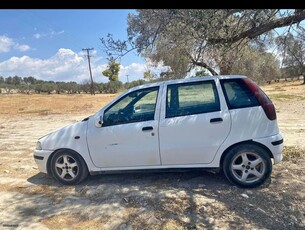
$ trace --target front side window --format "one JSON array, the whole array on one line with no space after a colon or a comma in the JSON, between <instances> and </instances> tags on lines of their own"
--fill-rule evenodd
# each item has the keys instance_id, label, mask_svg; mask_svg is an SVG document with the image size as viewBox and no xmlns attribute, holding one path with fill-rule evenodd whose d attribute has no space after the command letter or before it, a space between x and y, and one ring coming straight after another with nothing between
<instances>
[{"instance_id":1,"label":"front side window","mask_svg":"<svg viewBox=\"0 0 305 230\"><path fill-rule=\"evenodd\" d=\"M219 99L214 81L202 81L200 82L195 82L178 84L174 84L168 85L167 91L166 112L166 118L196 114L220 111L220 104Z\"/></svg>"},{"instance_id":2,"label":"front side window","mask_svg":"<svg viewBox=\"0 0 305 230\"><path fill-rule=\"evenodd\" d=\"M122 98L114 104L107 109L104 113L103 122L103 126L117 125L121 124L137 122L143 121L154 120L155 109L158 92L159 87L153 87L151 88L143 89L131 92Z\"/></svg>"}]
</instances>

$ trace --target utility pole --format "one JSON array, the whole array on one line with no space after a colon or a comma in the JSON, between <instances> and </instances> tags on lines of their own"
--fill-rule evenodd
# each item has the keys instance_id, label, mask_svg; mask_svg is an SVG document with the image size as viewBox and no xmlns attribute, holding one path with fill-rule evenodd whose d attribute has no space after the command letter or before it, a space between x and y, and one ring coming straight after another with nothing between
<instances>
[{"instance_id":1,"label":"utility pole","mask_svg":"<svg viewBox=\"0 0 305 230\"><path fill-rule=\"evenodd\" d=\"M90 55L89 51L93 50L93 48L84 48L81 50L86 51L87 51L87 55L86 55L88 59L89 71L90 72L91 84L90 91L92 96L93 94L95 95L94 91L94 87L92 74L90 60L91 55Z\"/></svg>"},{"instance_id":2,"label":"utility pole","mask_svg":"<svg viewBox=\"0 0 305 230\"><path fill-rule=\"evenodd\" d=\"M129 82L128 76L130 76L128 74L126 75L127 79L128 84Z\"/></svg>"}]
</instances>

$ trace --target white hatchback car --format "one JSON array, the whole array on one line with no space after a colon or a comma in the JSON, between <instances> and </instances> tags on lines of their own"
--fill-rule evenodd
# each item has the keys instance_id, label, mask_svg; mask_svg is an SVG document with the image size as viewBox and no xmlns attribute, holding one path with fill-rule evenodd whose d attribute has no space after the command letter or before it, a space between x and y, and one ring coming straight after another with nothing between
<instances>
[{"instance_id":1,"label":"white hatchback car","mask_svg":"<svg viewBox=\"0 0 305 230\"><path fill-rule=\"evenodd\" d=\"M143 85L130 89L111 102L95 114L81 121L65 127L46 135L38 140L34 156L36 162L41 172L48 173L63 184L77 184L86 178L89 172L92 175L107 171L122 170L185 168L221 168L229 181L243 187L254 187L260 185L270 177L273 163L278 163L282 160L283 140L278 128L275 108L272 102L260 88L251 80L244 76L215 76L209 77L167 81Z\"/></svg>"}]
</instances>

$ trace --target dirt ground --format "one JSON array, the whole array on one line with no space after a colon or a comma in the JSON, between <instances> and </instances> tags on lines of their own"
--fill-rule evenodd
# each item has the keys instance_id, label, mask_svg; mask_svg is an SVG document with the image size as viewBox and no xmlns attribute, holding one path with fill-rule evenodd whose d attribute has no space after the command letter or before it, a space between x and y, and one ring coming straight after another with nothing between
<instances>
[{"instance_id":1,"label":"dirt ground","mask_svg":"<svg viewBox=\"0 0 305 230\"><path fill-rule=\"evenodd\" d=\"M114 174L91 176L79 186L62 186L45 174L39 173L33 158L33 152L37 139L47 133L63 126L79 120L93 113L116 96L113 95L0 95L0 229L138 229L305 229L305 89L305 85L301 85L301 81L277 83L263 87L265 91L272 99L276 106L279 126L285 138L285 161L273 167L272 179L263 186L255 189L242 189L232 185L220 174L210 171L197 170L173 172L157 172Z\"/></svg>"}]
</instances>

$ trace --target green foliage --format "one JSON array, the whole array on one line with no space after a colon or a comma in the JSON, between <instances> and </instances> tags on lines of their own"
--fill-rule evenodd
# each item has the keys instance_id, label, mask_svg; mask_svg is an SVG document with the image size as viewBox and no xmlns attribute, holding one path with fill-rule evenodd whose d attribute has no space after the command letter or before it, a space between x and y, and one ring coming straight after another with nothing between
<instances>
[{"instance_id":1,"label":"green foliage","mask_svg":"<svg viewBox=\"0 0 305 230\"><path fill-rule=\"evenodd\" d=\"M50 94L55 93L59 94L64 93L71 94L90 93L91 85L91 81L86 81L81 84L72 81L68 82L59 82L38 80L33 77L27 77L21 78L23 77L14 76L16 77L9 77L5 78L0 76L0 93L7 93L7 94L11 93L15 90L20 93L30 94L34 92L39 94L44 93ZM111 81L107 83L94 83L94 88L96 92L103 93L117 93L125 88L121 81ZM146 83L142 79L140 84ZM131 81L131 85L135 84Z\"/></svg>"},{"instance_id":2,"label":"green foliage","mask_svg":"<svg viewBox=\"0 0 305 230\"><path fill-rule=\"evenodd\" d=\"M7 94L11 93L14 88L14 86L10 84L4 83L2 83L0 84L1 94L2 92Z\"/></svg>"},{"instance_id":3,"label":"green foliage","mask_svg":"<svg viewBox=\"0 0 305 230\"><path fill-rule=\"evenodd\" d=\"M103 75L109 78L109 81L118 81L118 76L120 69L120 64L114 61L114 60L110 60L108 64L107 69L102 72Z\"/></svg>"},{"instance_id":4,"label":"green foliage","mask_svg":"<svg viewBox=\"0 0 305 230\"><path fill-rule=\"evenodd\" d=\"M206 76L210 76L210 74L204 69L202 70L196 71L195 76L196 77Z\"/></svg>"},{"instance_id":5,"label":"green foliage","mask_svg":"<svg viewBox=\"0 0 305 230\"><path fill-rule=\"evenodd\" d=\"M188 72L197 66L205 69L213 75L233 73L232 69L236 59L242 55L242 48L246 46L254 48L261 52L272 40L272 31L276 28L288 26L298 23L305 19L305 10L254 9L256 10L238 9L154 9L149 10L145 9L140 9L134 14L129 14L128 19L128 40L124 41L120 40L116 40L110 35L101 39L105 51L111 57L121 57L133 50L137 50L139 54L149 59L155 63L162 63L171 69L162 76L165 78L180 78L185 77Z\"/></svg>"},{"instance_id":6,"label":"green foliage","mask_svg":"<svg viewBox=\"0 0 305 230\"><path fill-rule=\"evenodd\" d=\"M144 72L144 76L143 76L145 80L149 81L153 81L151 80L155 79L156 76L150 71L149 70Z\"/></svg>"},{"instance_id":7,"label":"green foliage","mask_svg":"<svg viewBox=\"0 0 305 230\"><path fill-rule=\"evenodd\" d=\"M148 82L144 81L146 80L139 79L141 80L137 80L130 82L124 84L126 85L124 85L126 89L129 89L136 86L142 85Z\"/></svg>"},{"instance_id":8,"label":"green foliage","mask_svg":"<svg viewBox=\"0 0 305 230\"><path fill-rule=\"evenodd\" d=\"M123 90L123 83L120 81L111 81L107 83L107 93L118 93L122 88Z\"/></svg>"},{"instance_id":9,"label":"green foliage","mask_svg":"<svg viewBox=\"0 0 305 230\"><path fill-rule=\"evenodd\" d=\"M14 76L12 79L12 84L16 85L20 85L22 81L22 78L17 76Z\"/></svg>"},{"instance_id":10,"label":"green foliage","mask_svg":"<svg viewBox=\"0 0 305 230\"><path fill-rule=\"evenodd\" d=\"M283 73L285 77L296 77L300 75L305 75L305 31L303 30L295 36L294 36L290 33L286 36L282 36L278 37L276 41L282 53L283 59ZM304 85L305 83L305 76L304 78Z\"/></svg>"},{"instance_id":11,"label":"green foliage","mask_svg":"<svg viewBox=\"0 0 305 230\"><path fill-rule=\"evenodd\" d=\"M271 80L280 78L280 71L279 64L276 58L270 53L262 51L258 51L257 49L249 47L245 47L241 52L243 54L236 58L232 64L231 70L233 74L245 75L255 80L256 82L263 83Z\"/></svg>"},{"instance_id":12,"label":"green foliage","mask_svg":"<svg viewBox=\"0 0 305 230\"><path fill-rule=\"evenodd\" d=\"M124 89L123 83L120 81L110 81L107 83L102 83L96 84L95 89L100 93L117 93L121 90ZM90 89L87 85L87 90L89 93L89 89Z\"/></svg>"}]
</instances>

